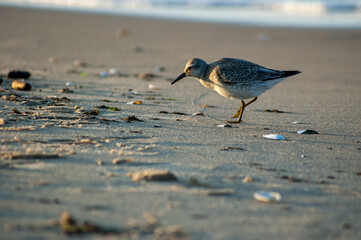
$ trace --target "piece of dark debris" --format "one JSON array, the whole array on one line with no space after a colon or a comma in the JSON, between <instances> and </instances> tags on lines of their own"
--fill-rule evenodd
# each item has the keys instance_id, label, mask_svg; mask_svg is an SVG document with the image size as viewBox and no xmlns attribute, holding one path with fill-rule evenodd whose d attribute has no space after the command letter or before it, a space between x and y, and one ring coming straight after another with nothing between
<instances>
[{"instance_id":1,"label":"piece of dark debris","mask_svg":"<svg viewBox=\"0 0 361 240\"><path fill-rule=\"evenodd\" d=\"M124 120L127 122L131 122L135 121L144 122L143 120L136 118L138 117L132 116L128 116L124 118L121 119Z\"/></svg>"}]
</instances>

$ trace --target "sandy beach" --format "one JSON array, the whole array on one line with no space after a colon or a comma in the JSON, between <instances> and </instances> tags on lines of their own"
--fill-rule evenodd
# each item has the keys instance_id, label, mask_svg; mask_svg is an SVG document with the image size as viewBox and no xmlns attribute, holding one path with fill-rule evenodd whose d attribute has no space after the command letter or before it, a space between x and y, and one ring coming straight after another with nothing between
<instances>
[{"instance_id":1,"label":"sandy beach","mask_svg":"<svg viewBox=\"0 0 361 240\"><path fill-rule=\"evenodd\" d=\"M95 14L0 7L0 73L4 75L0 90L0 239L66 239L73 233L76 239L308 239L361 239L361 221L361 30L267 28L148 19ZM187 78L175 84L170 84L183 70L188 58L198 57L210 62L223 57L242 58L273 69L298 70L303 72L278 84L246 109L242 123L228 128L220 128L238 109L240 101L227 99L204 87L195 79ZM30 72L31 91L13 90L11 80L5 77L10 70L25 70ZM280 201L266 204L254 199L253 194L259 191L278 192L283 197ZM265 134L281 134L286 140L264 139ZM160 177L141 179L144 172L158 172ZM303 129L314 130L320 134L297 134ZM88 221L94 227L84 227Z\"/></svg>"}]
</instances>

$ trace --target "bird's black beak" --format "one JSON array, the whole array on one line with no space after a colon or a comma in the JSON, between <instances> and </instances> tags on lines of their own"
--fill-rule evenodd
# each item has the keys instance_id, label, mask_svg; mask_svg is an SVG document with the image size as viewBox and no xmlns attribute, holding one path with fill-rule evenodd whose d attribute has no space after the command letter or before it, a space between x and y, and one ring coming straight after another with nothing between
<instances>
[{"instance_id":1,"label":"bird's black beak","mask_svg":"<svg viewBox=\"0 0 361 240\"><path fill-rule=\"evenodd\" d=\"M183 73L179 76L171 83L172 85L183 78L187 76L185 75L187 74Z\"/></svg>"}]
</instances>

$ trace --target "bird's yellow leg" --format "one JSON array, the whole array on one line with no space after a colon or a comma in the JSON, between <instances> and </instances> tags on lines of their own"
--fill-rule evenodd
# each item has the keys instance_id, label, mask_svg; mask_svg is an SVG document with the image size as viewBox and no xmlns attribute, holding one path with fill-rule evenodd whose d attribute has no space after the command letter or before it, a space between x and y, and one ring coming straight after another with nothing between
<instances>
[{"instance_id":1,"label":"bird's yellow leg","mask_svg":"<svg viewBox=\"0 0 361 240\"><path fill-rule=\"evenodd\" d=\"M243 100L241 100L241 106L238 110L236 114L237 115L238 113L238 119L235 121L227 121L227 123L238 123L242 122L241 117L242 119L243 111L244 109L246 104L245 104Z\"/></svg>"},{"instance_id":2,"label":"bird's yellow leg","mask_svg":"<svg viewBox=\"0 0 361 240\"><path fill-rule=\"evenodd\" d=\"M239 117L242 107L241 107L237 110L236 114L231 118L234 118ZM246 103L244 107L245 107L254 102L257 100L257 97L254 97L254 98L247 103Z\"/></svg>"}]
</instances>

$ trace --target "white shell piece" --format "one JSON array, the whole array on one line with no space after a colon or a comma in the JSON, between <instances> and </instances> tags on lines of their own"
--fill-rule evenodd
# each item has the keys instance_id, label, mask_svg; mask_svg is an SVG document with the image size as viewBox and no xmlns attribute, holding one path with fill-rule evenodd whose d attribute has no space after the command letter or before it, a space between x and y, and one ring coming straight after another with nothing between
<instances>
[{"instance_id":1,"label":"white shell piece","mask_svg":"<svg viewBox=\"0 0 361 240\"><path fill-rule=\"evenodd\" d=\"M285 140L285 139L282 135L276 134L270 134L266 135L263 135L264 138L276 140Z\"/></svg>"},{"instance_id":2,"label":"white shell piece","mask_svg":"<svg viewBox=\"0 0 361 240\"><path fill-rule=\"evenodd\" d=\"M291 123L295 124L301 124L303 122L297 121L295 121Z\"/></svg>"},{"instance_id":3,"label":"white shell piece","mask_svg":"<svg viewBox=\"0 0 361 240\"><path fill-rule=\"evenodd\" d=\"M72 86L72 82L66 82L66 84L65 85L69 87Z\"/></svg>"},{"instance_id":4,"label":"white shell piece","mask_svg":"<svg viewBox=\"0 0 361 240\"><path fill-rule=\"evenodd\" d=\"M228 124L227 124L223 124L221 125L217 125L217 127L222 128L230 128L233 126Z\"/></svg>"},{"instance_id":5,"label":"white shell piece","mask_svg":"<svg viewBox=\"0 0 361 240\"><path fill-rule=\"evenodd\" d=\"M195 112L197 113L193 113L192 116L198 116L196 115L202 116L206 115L205 114L201 112Z\"/></svg>"},{"instance_id":6,"label":"white shell piece","mask_svg":"<svg viewBox=\"0 0 361 240\"><path fill-rule=\"evenodd\" d=\"M303 134L308 130L301 130L296 132L299 134Z\"/></svg>"},{"instance_id":7,"label":"white shell piece","mask_svg":"<svg viewBox=\"0 0 361 240\"><path fill-rule=\"evenodd\" d=\"M107 72L111 75L115 75L119 73L119 72L116 68L112 68Z\"/></svg>"},{"instance_id":8,"label":"white shell piece","mask_svg":"<svg viewBox=\"0 0 361 240\"><path fill-rule=\"evenodd\" d=\"M281 194L277 192L259 191L253 194L254 199L256 199L258 201L266 203L279 202L281 199Z\"/></svg>"},{"instance_id":9,"label":"white shell piece","mask_svg":"<svg viewBox=\"0 0 361 240\"><path fill-rule=\"evenodd\" d=\"M158 89L160 88L156 85L151 83L151 84L148 85L148 88L152 90L153 89Z\"/></svg>"}]
</instances>

